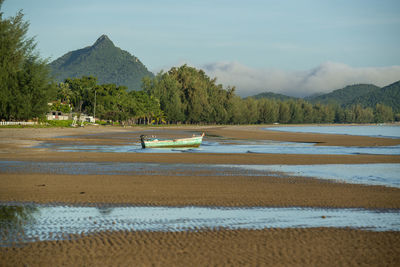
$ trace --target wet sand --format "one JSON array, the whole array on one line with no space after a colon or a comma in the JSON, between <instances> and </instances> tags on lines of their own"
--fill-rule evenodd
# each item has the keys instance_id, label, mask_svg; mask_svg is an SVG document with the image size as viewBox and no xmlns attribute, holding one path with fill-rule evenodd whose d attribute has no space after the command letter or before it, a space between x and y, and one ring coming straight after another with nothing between
<instances>
[{"instance_id":1,"label":"wet sand","mask_svg":"<svg viewBox=\"0 0 400 267\"><path fill-rule=\"evenodd\" d=\"M0 160L27 161L62 162L132 162L155 163L181 163L204 164L218 164L273 165L281 164L292 165L329 164L357 164L380 163L400 163L400 155L316 155L294 154L257 154L249 153L245 154L233 153L216 153L218 154L209 153L140 153L84 152L58 152L36 151L27 151L18 153L0 153Z\"/></svg>"},{"instance_id":2,"label":"wet sand","mask_svg":"<svg viewBox=\"0 0 400 267\"><path fill-rule=\"evenodd\" d=\"M327 228L313 228L311 229L277 229L255 230L220 230L181 232L109 232L84 236L71 236L72 240L68 241L55 241L35 242L21 248L0 248L0 266L398 266L400 259L399 232L373 232L358 230Z\"/></svg>"},{"instance_id":3,"label":"wet sand","mask_svg":"<svg viewBox=\"0 0 400 267\"><path fill-rule=\"evenodd\" d=\"M74 237L75 241L34 242L24 247L0 248L0 266L50 266L69 265L112 266L119 265L160 266L215 265L330 266L345 265L398 266L400 262L399 232L376 232L348 229L316 228L311 229L222 230L177 233L139 232L104 233L83 237ZM400 189L380 186L365 186L302 178L291 178L236 176L194 176L142 175L134 176L112 175L88 175L24 174L2 174L0 176L0 201L23 201L43 203L59 202L70 203L127 203L137 205L171 205L240 206L295 206L387 208L400 209ZM142 133L156 132L159 137L183 136L204 132L228 138L307 142L328 145L371 146L400 145L400 139L356 137L340 135L301 134L264 131L255 126L224 126L220 127L115 128L107 127L92 127L72 129L0 129L0 160L30 161L109 162L197 163L208 164L321 164L400 163L400 156L374 155L301 155L259 154L162 154L53 152L43 148L30 148L43 142L75 142L81 144L109 144L120 145L132 142Z\"/></svg>"},{"instance_id":4,"label":"wet sand","mask_svg":"<svg viewBox=\"0 0 400 267\"><path fill-rule=\"evenodd\" d=\"M161 176L143 175L134 176L122 175L63 175L41 174L0 174L0 201L18 201L44 203L54 202L69 203L127 203L136 205L167 206L188 206L192 205L209 206L289 206L316 207L381 208L400 209L400 189L381 186L369 186L331 182L331 181L304 178L251 177L247 176Z\"/></svg>"}]
</instances>

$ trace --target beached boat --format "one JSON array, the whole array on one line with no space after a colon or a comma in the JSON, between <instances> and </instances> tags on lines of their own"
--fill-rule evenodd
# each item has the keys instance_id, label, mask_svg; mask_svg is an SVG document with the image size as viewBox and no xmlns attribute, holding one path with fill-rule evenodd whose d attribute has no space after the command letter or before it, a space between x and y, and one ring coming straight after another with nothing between
<instances>
[{"instance_id":1,"label":"beached boat","mask_svg":"<svg viewBox=\"0 0 400 267\"><path fill-rule=\"evenodd\" d=\"M201 133L203 134L199 136L195 136L188 138L173 139L167 140L160 140L155 137L148 137L144 135L140 136L142 147L143 148L165 148L186 147L199 147L202 142L203 136L204 138L204 133Z\"/></svg>"}]
</instances>

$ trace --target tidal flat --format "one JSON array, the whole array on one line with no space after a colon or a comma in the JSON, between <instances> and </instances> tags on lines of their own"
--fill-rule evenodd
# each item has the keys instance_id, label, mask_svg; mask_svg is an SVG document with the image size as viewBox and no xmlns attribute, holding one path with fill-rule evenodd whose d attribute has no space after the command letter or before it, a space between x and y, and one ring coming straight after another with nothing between
<instances>
[{"instance_id":1,"label":"tidal flat","mask_svg":"<svg viewBox=\"0 0 400 267\"><path fill-rule=\"evenodd\" d=\"M26 218L31 224L18 224L24 232L13 232L12 227L2 234L1 265L8 266L28 265L47 266L64 264L85 265L169 265L184 266L188 264L247 265L350 265L359 264L396 266L400 261L400 248L392 245L400 242L398 219L400 212L400 191L396 177L384 171L392 168L395 174L400 165L399 139L373 136L353 136L338 134L294 133L265 130L266 126L207 126L203 127L141 127L125 128L103 127L36 129L0 129L0 200L2 205L19 211L3 214L3 222ZM154 134L162 138L183 137L202 132L206 133L204 147L196 151L145 151L137 147L140 134ZM326 165L328 174L333 173L335 177L324 177L312 167ZM347 177L346 167L360 182L355 184ZM16 207L30 206L34 207L28 215ZM313 153L297 153L308 148ZM340 168L342 172L328 171ZM149 218L140 217L145 212ZM341 153L332 153L339 148ZM149 209L140 212L137 208ZM372 183L377 180L384 183Z\"/></svg>"}]
</instances>

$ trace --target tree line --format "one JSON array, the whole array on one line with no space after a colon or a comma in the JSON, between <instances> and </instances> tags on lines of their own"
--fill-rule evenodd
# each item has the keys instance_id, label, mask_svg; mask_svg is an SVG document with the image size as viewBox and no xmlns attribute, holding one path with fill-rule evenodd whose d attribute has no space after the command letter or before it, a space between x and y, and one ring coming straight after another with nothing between
<instances>
[{"instance_id":1,"label":"tree line","mask_svg":"<svg viewBox=\"0 0 400 267\"><path fill-rule=\"evenodd\" d=\"M131 124L169 123L204 124L245 124L268 123L360 123L393 121L395 117L391 108L379 103L373 108L366 108L356 104L346 108L336 105L312 104L302 99L277 100L264 98L256 99L250 97L244 99L235 94L235 87L224 88L213 79L207 76L204 71L186 65L171 68L168 72L160 72L154 78L146 77L142 80L142 90L128 92L126 87L113 84L98 84L95 77L87 76L66 79L61 83L57 83L50 76L46 60L41 59L35 49L34 39L26 37L29 24L23 20L23 15L20 11L15 17L5 19L0 11L0 120L28 120L36 118L43 118L50 109L56 109L65 112L85 113L91 115L95 113L97 118ZM0 0L0 9L4 1ZM396 119L400 120L397 114ZM49 106L50 101L53 105Z\"/></svg>"},{"instance_id":2,"label":"tree line","mask_svg":"<svg viewBox=\"0 0 400 267\"><path fill-rule=\"evenodd\" d=\"M146 77L143 82L143 89L146 93L159 99L160 107L167 122L228 124L282 123L361 123L394 121L394 115L391 107L378 103L375 108L363 107L357 104L346 108L333 104L324 105L319 103L313 104L302 99L295 99L281 100L264 98L256 99L251 97L243 99L235 94L235 87L223 88L221 84L217 84L215 79L211 79L201 70L185 65L178 68L174 67L167 72L161 72L152 79Z\"/></svg>"},{"instance_id":3,"label":"tree line","mask_svg":"<svg viewBox=\"0 0 400 267\"><path fill-rule=\"evenodd\" d=\"M92 115L96 112L96 117L108 121L116 121L133 124L138 123L151 123L151 119L161 123L162 113L158 99L142 91L127 91L127 87L123 86L117 86L114 84L97 84L97 78L90 76L84 76L81 78L68 78L62 83L58 83L57 90L56 103L61 103L65 106L69 106L70 110L76 113L84 113Z\"/></svg>"}]
</instances>

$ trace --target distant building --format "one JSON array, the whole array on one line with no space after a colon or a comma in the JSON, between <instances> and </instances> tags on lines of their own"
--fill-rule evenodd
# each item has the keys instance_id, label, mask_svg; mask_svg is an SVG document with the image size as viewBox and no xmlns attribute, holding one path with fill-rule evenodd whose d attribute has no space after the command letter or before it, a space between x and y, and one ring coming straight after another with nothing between
<instances>
[{"instance_id":1,"label":"distant building","mask_svg":"<svg viewBox=\"0 0 400 267\"><path fill-rule=\"evenodd\" d=\"M91 116L84 114L80 114L79 119L77 115L78 114L68 113L63 113L60 111L52 111L46 114L47 120L74 120L78 121L83 122L95 123L95 120L93 116Z\"/></svg>"},{"instance_id":2,"label":"distant building","mask_svg":"<svg viewBox=\"0 0 400 267\"><path fill-rule=\"evenodd\" d=\"M50 111L50 112L46 114L47 121L48 120L71 120L72 118L72 114L70 113L63 113L60 111Z\"/></svg>"},{"instance_id":3,"label":"distant building","mask_svg":"<svg viewBox=\"0 0 400 267\"><path fill-rule=\"evenodd\" d=\"M85 114L81 114L79 118L80 122L81 121L92 123L95 123L95 120L93 116L89 116Z\"/></svg>"}]
</instances>

